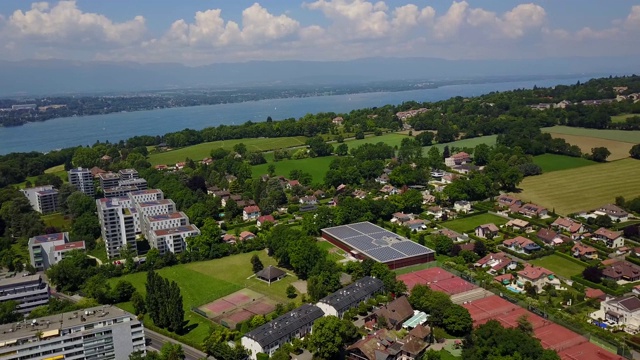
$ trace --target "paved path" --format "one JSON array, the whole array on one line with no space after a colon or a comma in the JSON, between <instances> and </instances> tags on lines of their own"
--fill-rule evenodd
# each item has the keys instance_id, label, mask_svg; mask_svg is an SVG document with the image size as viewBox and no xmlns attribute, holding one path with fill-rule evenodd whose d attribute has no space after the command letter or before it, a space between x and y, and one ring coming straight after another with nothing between
<instances>
[{"instance_id":1,"label":"paved path","mask_svg":"<svg viewBox=\"0 0 640 360\"><path fill-rule=\"evenodd\" d=\"M96 260L96 261L99 266L103 265L103 261L98 258L94 256L90 255L87 254L87 257L91 258Z\"/></svg>"}]
</instances>

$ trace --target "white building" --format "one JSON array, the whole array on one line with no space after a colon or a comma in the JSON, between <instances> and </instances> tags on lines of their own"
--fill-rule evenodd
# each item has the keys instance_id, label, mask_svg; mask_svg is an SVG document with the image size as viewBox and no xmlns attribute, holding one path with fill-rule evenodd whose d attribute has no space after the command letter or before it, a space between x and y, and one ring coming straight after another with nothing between
<instances>
[{"instance_id":1,"label":"white building","mask_svg":"<svg viewBox=\"0 0 640 360\"><path fill-rule=\"evenodd\" d=\"M461 201L456 201L454 204L454 210L459 213L468 213L471 211L472 207L470 202L463 200Z\"/></svg>"},{"instance_id":2,"label":"white building","mask_svg":"<svg viewBox=\"0 0 640 360\"><path fill-rule=\"evenodd\" d=\"M136 243L136 219L138 215L135 211L135 208L131 209L131 200L127 197L123 198L105 198L96 200L98 215L101 226L101 234L106 246L106 250L108 257L112 258L120 256L120 249L126 245L129 249L137 250Z\"/></svg>"},{"instance_id":3,"label":"white building","mask_svg":"<svg viewBox=\"0 0 640 360\"><path fill-rule=\"evenodd\" d=\"M100 186L103 190L114 187L117 187L120 179L120 175L117 173L109 172L107 173L102 173L98 175L100 184Z\"/></svg>"},{"instance_id":4,"label":"white building","mask_svg":"<svg viewBox=\"0 0 640 360\"><path fill-rule=\"evenodd\" d=\"M384 288L384 283L380 280L372 277L366 276L347 286L319 300L316 306L320 308L326 316L335 316L341 318L349 309L357 307L360 303L369 299L377 294L382 292Z\"/></svg>"},{"instance_id":5,"label":"white building","mask_svg":"<svg viewBox=\"0 0 640 360\"><path fill-rule=\"evenodd\" d=\"M72 169L68 171L68 178L69 184L75 187L79 191L91 197L95 197L95 191L94 186L93 177L90 170L85 168L77 167L79 168Z\"/></svg>"},{"instance_id":6,"label":"white building","mask_svg":"<svg viewBox=\"0 0 640 360\"><path fill-rule=\"evenodd\" d=\"M135 169L122 169L118 171L119 177L122 180L138 179L139 177L138 171Z\"/></svg>"},{"instance_id":7,"label":"white building","mask_svg":"<svg viewBox=\"0 0 640 360\"><path fill-rule=\"evenodd\" d=\"M256 220L259 216L260 218L260 209L258 206L252 205L254 206L248 206L243 209L243 220L245 221L252 220Z\"/></svg>"},{"instance_id":8,"label":"white building","mask_svg":"<svg viewBox=\"0 0 640 360\"><path fill-rule=\"evenodd\" d=\"M78 311L65 313L22 322L0 325L0 356L6 360L39 359L128 359L133 352L140 352L145 353L145 336L143 324L131 314L112 306L101 306Z\"/></svg>"},{"instance_id":9,"label":"white building","mask_svg":"<svg viewBox=\"0 0 640 360\"><path fill-rule=\"evenodd\" d=\"M313 322L324 315L323 311L316 305L305 304L291 311L245 334L241 339L241 343L249 352L249 358L253 360L257 360L257 353L263 353L271 356L280 347L296 338L303 338L312 332Z\"/></svg>"},{"instance_id":10,"label":"white building","mask_svg":"<svg viewBox=\"0 0 640 360\"><path fill-rule=\"evenodd\" d=\"M49 302L50 292L49 286L42 279L40 275L20 276L19 274L11 278L6 278L0 279L0 302L13 301L18 302L17 311L26 316L30 311L39 306L45 305ZM4 353L0 346L0 357L4 358ZM0 338L3 336L0 333Z\"/></svg>"},{"instance_id":11,"label":"white building","mask_svg":"<svg viewBox=\"0 0 640 360\"><path fill-rule=\"evenodd\" d=\"M119 183L118 181L119 186L133 186L137 188L139 190L146 190L148 187L147 181L145 179L139 178L133 178L135 179L131 179L119 180Z\"/></svg>"},{"instance_id":12,"label":"white building","mask_svg":"<svg viewBox=\"0 0 640 360\"><path fill-rule=\"evenodd\" d=\"M161 255L167 252L171 252L176 254L184 251L187 247L187 239L195 236L200 235L200 230L194 225L179 226L181 227L149 231L148 235L148 239L151 247L158 249Z\"/></svg>"},{"instance_id":13,"label":"white building","mask_svg":"<svg viewBox=\"0 0 640 360\"><path fill-rule=\"evenodd\" d=\"M189 219L187 215L183 212L174 212L172 213L142 217L141 232L146 233L153 230L157 230L173 228L189 225Z\"/></svg>"},{"instance_id":14,"label":"white building","mask_svg":"<svg viewBox=\"0 0 640 360\"><path fill-rule=\"evenodd\" d=\"M600 303L600 312L595 312L610 325L616 325L620 326L624 325L624 330L631 333L637 333L640 329L640 299L634 295L617 298L610 298Z\"/></svg>"},{"instance_id":15,"label":"white building","mask_svg":"<svg viewBox=\"0 0 640 360\"><path fill-rule=\"evenodd\" d=\"M164 199L164 195L161 189L146 189L132 192L128 195L132 201L136 203L141 202L155 201Z\"/></svg>"},{"instance_id":16,"label":"white building","mask_svg":"<svg viewBox=\"0 0 640 360\"><path fill-rule=\"evenodd\" d=\"M116 187L112 187L104 189L103 188L103 193L105 198L124 197L128 196L129 193L139 190L138 187L134 186L114 186Z\"/></svg>"},{"instance_id":17,"label":"white building","mask_svg":"<svg viewBox=\"0 0 640 360\"><path fill-rule=\"evenodd\" d=\"M55 212L58 210L58 191L51 185L23 189L19 190L26 196L34 210L43 214Z\"/></svg>"},{"instance_id":18,"label":"white building","mask_svg":"<svg viewBox=\"0 0 640 360\"><path fill-rule=\"evenodd\" d=\"M603 206L602 206L594 211L594 215L598 216L603 215L609 216L610 219L614 222L624 222L628 221L629 213L623 209L616 205L612 204L608 204Z\"/></svg>"},{"instance_id":19,"label":"white building","mask_svg":"<svg viewBox=\"0 0 640 360\"><path fill-rule=\"evenodd\" d=\"M141 216L152 216L166 214L171 213L176 211L176 205L172 200L168 199L164 199L162 200L149 201L141 202L136 202L135 206Z\"/></svg>"},{"instance_id":20,"label":"white building","mask_svg":"<svg viewBox=\"0 0 640 360\"><path fill-rule=\"evenodd\" d=\"M30 238L28 244L31 264L36 270L41 271L46 270L51 266L57 264L64 256L68 251L85 249L85 245L84 241L72 242L69 241L69 237L67 232L62 233L41 235Z\"/></svg>"}]
</instances>

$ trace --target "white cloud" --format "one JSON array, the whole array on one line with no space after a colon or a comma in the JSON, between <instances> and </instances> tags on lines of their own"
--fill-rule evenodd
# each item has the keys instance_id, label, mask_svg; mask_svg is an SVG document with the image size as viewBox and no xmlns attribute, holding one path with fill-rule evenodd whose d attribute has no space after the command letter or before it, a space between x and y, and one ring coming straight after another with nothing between
<instances>
[{"instance_id":1,"label":"white cloud","mask_svg":"<svg viewBox=\"0 0 640 360\"><path fill-rule=\"evenodd\" d=\"M376 3L363 0L318 0L311 3L305 3L304 6L311 10L320 10L329 19L333 22L330 30L339 35L349 39L380 38L389 34L390 29L390 25L387 12L388 8L385 3L381 1Z\"/></svg>"},{"instance_id":2,"label":"white cloud","mask_svg":"<svg viewBox=\"0 0 640 360\"><path fill-rule=\"evenodd\" d=\"M75 1L61 1L51 8L47 2L33 3L31 9L26 11L17 10L9 17L7 27L10 34L16 37L22 37L48 43L69 43L78 42L85 45L93 43L109 43L121 45L131 44L141 40L146 31L145 20L143 16L136 16L131 20L120 23L115 23L104 15L93 13L85 13L78 8Z\"/></svg>"},{"instance_id":3,"label":"white cloud","mask_svg":"<svg viewBox=\"0 0 640 360\"><path fill-rule=\"evenodd\" d=\"M630 30L635 30L640 29L640 5L633 5L630 13L624 22L624 27Z\"/></svg>"},{"instance_id":4,"label":"white cloud","mask_svg":"<svg viewBox=\"0 0 640 360\"><path fill-rule=\"evenodd\" d=\"M493 37L503 37L516 39L524 36L528 30L541 29L546 20L546 12L541 6L533 4L522 4L517 6L500 17L494 12L487 11L479 8L470 10L467 20L468 24L474 27L484 27L489 30L489 35Z\"/></svg>"},{"instance_id":5,"label":"white cloud","mask_svg":"<svg viewBox=\"0 0 640 360\"><path fill-rule=\"evenodd\" d=\"M415 4L408 4L394 9L393 14L392 25L394 29L399 29L412 28L422 25L432 26L433 21L436 13L434 7L427 6L421 10Z\"/></svg>"},{"instance_id":6,"label":"white cloud","mask_svg":"<svg viewBox=\"0 0 640 360\"><path fill-rule=\"evenodd\" d=\"M258 3L254 3L252 6L244 10L242 14L242 22L243 26L242 33L242 37L246 43L250 44L279 39L293 34L297 32L300 26L299 22L283 14L278 16L272 15Z\"/></svg>"},{"instance_id":7,"label":"white cloud","mask_svg":"<svg viewBox=\"0 0 640 360\"><path fill-rule=\"evenodd\" d=\"M464 21L467 13L468 3L465 1L458 2L454 1L453 3L445 14L437 18L435 25L435 36L440 39L448 38L456 35Z\"/></svg>"}]
</instances>

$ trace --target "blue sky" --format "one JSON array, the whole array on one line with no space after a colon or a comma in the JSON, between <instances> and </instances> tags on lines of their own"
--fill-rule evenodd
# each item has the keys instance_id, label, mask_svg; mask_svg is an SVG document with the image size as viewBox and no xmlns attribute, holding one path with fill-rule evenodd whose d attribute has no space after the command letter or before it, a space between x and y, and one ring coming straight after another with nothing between
<instances>
[{"instance_id":1,"label":"blue sky","mask_svg":"<svg viewBox=\"0 0 640 360\"><path fill-rule=\"evenodd\" d=\"M90 0L35 2L20 0L1 0L0 8L0 59L17 60L28 58L64 58L80 60L127 60L143 62L173 61L196 65L224 61L296 59L309 60L331 60L372 56L423 56L449 58L501 58L624 55L638 55L637 39L640 34L640 5L630 1L574 0L543 0L521 1L495 0L388 0L384 1L352 0L271 0L265 1L219 0Z\"/></svg>"}]
</instances>

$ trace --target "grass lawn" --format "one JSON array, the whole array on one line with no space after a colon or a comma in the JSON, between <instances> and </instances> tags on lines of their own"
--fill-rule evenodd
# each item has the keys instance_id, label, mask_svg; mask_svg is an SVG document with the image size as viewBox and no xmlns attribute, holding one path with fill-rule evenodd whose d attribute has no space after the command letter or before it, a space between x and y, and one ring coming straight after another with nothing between
<instances>
[{"instance_id":1,"label":"grass lawn","mask_svg":"<svg viewBox=\"0 0 640 360\"><path fill-rule=\"evenodd\" d=\"M64 165L59 165L47 169L43 172L46 173L50 173L55 175L61 178L65 184L68 180L68 176L67 173L64 169ZM20 189L24 189L26 186L26 181L30 181L32 185L34 184L36 179L39 176L29 176L31 177L27 177L25 181L21 183L16 184L16 186Z\"/></svg>"},{"instance_id":2,"label":"grass lawn","mask_svg":"<svg viewBox=\"0 0 640 360\"><path fill-rule=\"evenodd\" d=\"M590 137L631 143L634 144L640 143L640 131L611 130L607 129L592 129L563 126L555 126L540 129L544 132L555 134L559 134Z\"/></svg>"},{"instance_id":3,"label":"grass lawn","mask_svg":"<svg viewBox=\"0 0 640 360\"><path fill-rule=\"evenodd\" d=\"M71 227L71 218L65 219L65 216L61 213L54 213L52 214L42 215L42 219L46 227L50 227L48 226L54 227L61 231L69 231Z\"/></svg>"},{"instance_id":4,"label":"grass lawn","mask_svg":"<svg viewBox=\"0 0 640 360\"><path fill-rule=\"evenodd\" d=\"M252 176L255 178L268 173L268 168L269 164L275 165L275 175L289 177L291 170L297 169L312 174L312 183L320 183L324 182L325 175L329 168L330 163L337 157L333 156L325 156L327 157L322 157L294 160L283 160L276 162L269 162L265 164L257 165L252 167Z\"/></svg>"},{"instance_id":5,"label":"grass lawn","mask_svg":"<svg viewBox=\"0 0 640 360\"><path fill-rule=\"evenodd\" d=\"M583 153L591 154L591 149L597 147L606 147L612 154L606 159L610 161L628 158L629 156L629 151L634 144L627 142L613 140L586 136L551 133L552 137L557 138L561 138L571 145L577 145Z\"/></svg>"},{"instance_id":6,"label":"grass lawn","mask_svg":"<svg viewBox=\"0 0 640 360\"><path fill-rule=\"evenodd\" d=\"M327 241L318 241L317 246L328 253L328 257L336 262L345 259L344 255L345 251L339 248Z\"/></svg>"},{"instance_id":7,"label":"grass lawn","mask_svg":"<svg viewBox=\"0 0 640 360\"><path fill-rule=\"evenodd\" d=\"M441 223L441 226L445 227L460 233L467 232L472 232L477 226L490 223L493 223L498 226L508 223L508 219L487 213L477 215L464 218L457 219Z\"/></svg>"},{"instance_id":8,"label":"grass lawn","mask_svg":"<svg viewBox=\"0 0 640 360\"><path fill-rule=\"evenodd\" d=\"M636 116L640 116L640 114L623 114L619 115L611 116L611 119L612 123L621 123L625 122L627 118L628 118Z\"/></svg>"},{"instance_id":9,"label":"grass lawn","mask_svg":"<svg viewBox=\"0 0 640 360\"><path fill-rule=\"evenodd\" d=\"M533 162L541 167L544 173L561 170L576 168L585 166L597 164L596 162L582 158L579 158L562 155L552 154L544 154L533 157Z\"/></svg>"},{"instance_id":10,"label":"grass lawn","mask_svg":"<svg viewBox=\"0 0 640 360\"><path fill-rule=\"evenodd\" d=\"M253 254L258 254L265 266L276 264L275 260L267 256L264 251L241 254L213 260L179 265L161 269L157 271L161 276L177 282L181 288L185 317L188 322L187 327L193 327L193 329L182 337L191 344L200 344L208 335L210 326L215 326L214 323L190 311L191 307L196 307L232 293L246 287L269 296L275 300L287 303L286 287L298 279L293 275L288 276L282 280L270 285L256 279L248 279L252 274L250 259ZM130 281L141 294L145 295L146 272L132 274L108 280L113 285L119 280ZM130 302L117 305L127 311L132 311ZM149 318L145 318L145 322L150 322Z\"/></svg>"},{"instance_id":11,"label":"grass lawn","mask_svg":"<svg viewBox=\"0 0 640 360\"><path fill-rule=\"evenodd\" d=\"M368 136L363 139L359 139L345 140L344 143L348 145L349 149L358 147L364 144L370 143L375 144L381 142L385 143L393 147L396 146L400 146L402 139L409 137L403 134L397 133L388 133L380 136ZM337 143L333 143L334 147L338 145Z\"/></svg>"},{"instance_id":12,"label":"grass lawn","mask_svg":"<svg viewBox=\"0 0 640 360\"><path fill-rule=\"evenodd\" d=\"M188 157L196 161L208 157L212 149L220 148L221 147L229 150L233 149L233 146L239 143L244 143L249 151L264 151L305 145L306 137L298 137L266 138L256 138L238 139L203 143L165 152L150 154L149 161L152 165L163 164L168 165L183 161Z\"/></svg>"},{"instance_id":13,"label":"grass lawn","mask_svg":"<svg viewBox=\"0 0 640 360\"><path fill-rule=\"evenodd\" d=\"M64 172L66 176L66 172L64 168L64 164L60 164L62 165L55 166L45 170L44 173L51 173L58 174Z\"/></svg>"},{"instance_id":14,"label":"grass lawn","mask_svg":"<svg viewBox=\"0 0 640 360\"><path fill-rule=\"evenodd\" d=\"M442 152L445 146L449 146L449 148L455 147L462 148L466 147L470 148L474 148L480 144L486 144L492 146L496 144L497 135L488 135L490 136L485 136L460 140L448 143L438 144L432 145L436 147ZM427 154L431 146L426 146L428 147L423 147L423 154Z\"/></svg>"},{"instance_id":15,"label":"grass lawn","mask_svg":"<svg viewBox=\"0 0 640 360\"><path fill-rule=\"evenodd\" d=\"M616 196L622 196L632 198L638 196L638 179L640 179L640 161L632 159L625 159L607 163L555 172L525 178L519 186L523 191L517 195L522 201L532 202L544 206L548 209L555 208L556 212L565 215L583 210L591 210L601 205L613 202Z\"/></svg>"},{"instance_id":16,"label":"grass lawn","mask_svg":"<svg viewBox=\"0 0 640 360\"><path fill-rule=\"evenodd\" d=\"M529 261L534 265L543 267L554 272L556 274L566 278L582 273L585 267L579 264L564 258L557 255L552 255Z\"/></svg>"}]
</instances>

